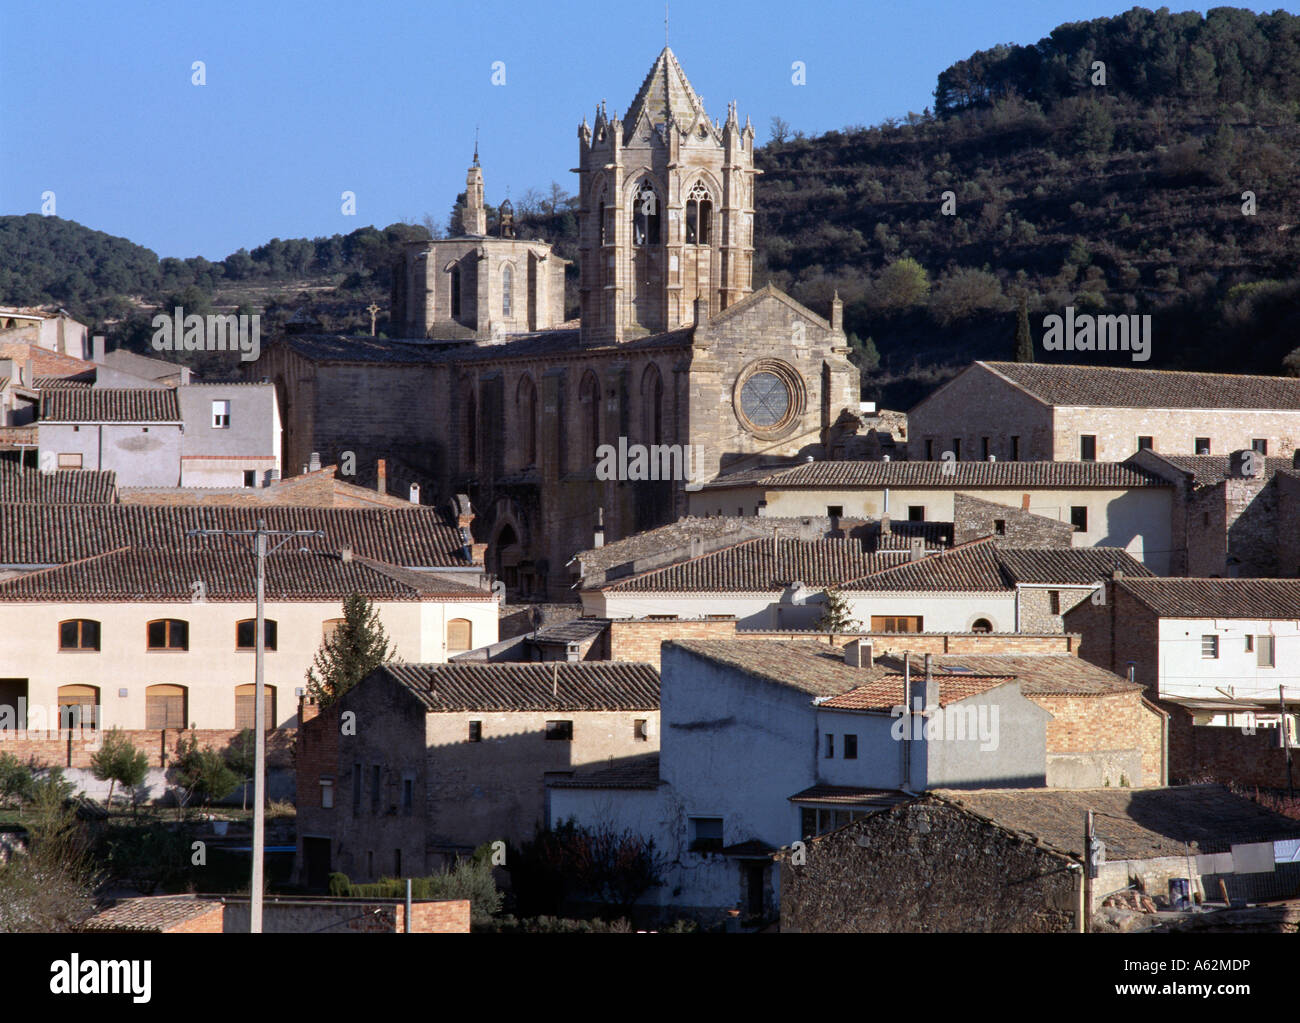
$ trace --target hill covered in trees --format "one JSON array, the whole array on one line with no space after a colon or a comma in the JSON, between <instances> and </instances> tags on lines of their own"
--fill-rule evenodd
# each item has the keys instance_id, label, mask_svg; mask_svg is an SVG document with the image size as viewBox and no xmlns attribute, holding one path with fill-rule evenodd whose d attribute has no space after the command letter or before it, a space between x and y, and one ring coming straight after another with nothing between
<instances>
[{"instance_id":1,"label":"hill covered in trees","mask_svg":"<svg viewBox=\"0 0 1300 1023\"><path fill-rule=\"evenodd\" d=\"M971 359L1014 357L1018 304L1024 299L1035 339L1045 314L1064 310L1152 314L1152 367L1299 373L1300 284L1296 272L1300 226L1300 17L1223 8L1201 14L1135 9L1115 17L1062 26L1033 45L1007 45L976 53L938 74L933 110L808 138L774 118L770 139L758 152L755 287L769 280L822 313L838 289L864 378L864 395L903 409ZM148 336L144 305L211 304L267 313L271 324L307 301L329 329L369 331L369 301L387 307L392 260L402 242L443 232L435 218L315 239L278 239L219 261L158 259L151 251L68 222L33 216L0 218L0 303L59 302L135 348ZM530 192L515 204L520 236L546 238L568 260L576 257L574 199L554 184L547 193ZM1126 353L1104 361L1131 366Z\"/></svg>"}]
</instances>

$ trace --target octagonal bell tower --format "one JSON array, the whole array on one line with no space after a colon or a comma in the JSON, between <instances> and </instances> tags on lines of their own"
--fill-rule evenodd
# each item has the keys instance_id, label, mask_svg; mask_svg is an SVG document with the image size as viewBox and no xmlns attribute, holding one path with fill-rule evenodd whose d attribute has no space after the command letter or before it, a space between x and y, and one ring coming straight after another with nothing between
<instances>
[{"instance_id":1,"label":"octagonal bell tower","mask_svg":"<svg viewBox=\"0 0 1300 1023\"><path fill-rule=\"evenodd\" d=\"M581 328L584 344L619 342L695 323L695 301L702 298L705 319L721 312L751 292L753 245L754 133L748 117L742 129L734 102L729 105L725 122L711 121L671 50L664 47L623 119L608 115L603 100L591 125L584 119L579 129L579 225Z\"/></svg>"}]
</instances>

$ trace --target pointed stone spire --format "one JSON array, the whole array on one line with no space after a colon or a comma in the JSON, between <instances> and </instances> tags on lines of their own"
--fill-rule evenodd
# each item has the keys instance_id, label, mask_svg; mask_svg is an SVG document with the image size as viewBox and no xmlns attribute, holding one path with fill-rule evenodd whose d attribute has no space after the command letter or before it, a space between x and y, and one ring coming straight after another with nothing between
<instances>
[{"instance_id":1,"label":"pointed stone spire","mask_svg":"<svg viewBox=\"0 0 1300 1023\"><path fill-rule=\"evenodd\" d=\"M473 164L468 170L466 182L466 201L462 219L462 230L467 236L486 236L487 228L483 174L479 162L477 140L476 136Z\"/></svg>"}]
</instances>

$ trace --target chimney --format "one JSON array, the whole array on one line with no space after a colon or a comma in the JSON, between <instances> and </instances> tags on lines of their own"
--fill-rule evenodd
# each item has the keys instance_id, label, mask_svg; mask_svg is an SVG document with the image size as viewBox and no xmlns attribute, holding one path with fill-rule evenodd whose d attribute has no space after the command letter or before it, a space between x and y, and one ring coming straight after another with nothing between
<instances>
[{"instance_id":1,"label":"chimney","mask_svg":"<svg viewBox=\"0 0 1300 1023\"><path fill-rule=\"evenodd\" d=\"M855 639L844 646L844 659L847 666L870 669L874 666L873 647L871 642L859 639Z\"/></svg>"},{"instance_id":2,"label":"chimney","mask_svg":"<svg viewBox=\"0 0 1300 1023\"><path fill-rule=\"evenodd\" d=\"M92 340L93 363L103 364L106 356L106 337L101 335L95 335Z\"/></svg>"},{"instance_id":3,"label":"chimney","mask_svg":"<svg viewBox=\"0 0 1300 1023\"><path fill-rule=\"evenodd\" d=\"M831 308L831 327L833 331L843 333L843 303L838 294L838 289L834 293Z\"/></svg>"},{"instance_id":4,"label":"chimney","mask_svg":"<svg viewBox=\"0 0 1300 1023\"><path fill-rule=\"evenodd\" d=\"M309 471L313 472L321 470L321 461L319 452L314 451L310 453L309 462Z\"/></svg>"},{"instance_id":5,"label":"chimney","mask_svg":"<svg viewBox=\"0 0 1300 1023\"><path fill-rule=\"evenodd\" d=\"M891 535L891 526L889 514L886 513L881 515L880 520L880 534L882 538Z\"/></svg>"},{"instance_id":6,"label":"chimney","mask_svg":"<svg viewBox=\"0 0 1300 1023\"><path fill-rule=\"evenodd\" d=\"M1022 495L1021 510L1028 513L1030 509L1030 495L1026 493Z\"/></svg>"},{"instance_id":7,"label":"chimney","mask_svg":"<svg viewBox=\"0 0 1300 1023\"><path fill-rule=\"evenodd\" d=\"M417 483L411 483L409 490L409 502L418 505L420 502L420 485Z\"/></svg>"},{"instance_id":8,"label":"chimney","mask_svg":"<svg viewBox=\"0 0 1300 1023\"><path fill-rule=\"evenodd\" d=\"M703 543L701 538L697 537L693 537L690 541L689 552L689 557L694 558L699 557L703 552Z\"/></svg>"},{"instance_id":9,"label":"chimney","mask_svg":"<svg viewBox=\"0 0 1300 1023\"><path fill-rule=\"evenodd\" d=\"M924 540L920 537L913 537L910 541L910 554L909 561L915 562L922 560L925 556L924 545Z\"/></svg>"},{"instance_id":10,"label":"chimney","mask_svg":"<svg viewBox=\"0 0 1300 1023\"><path fill-rule=\"evenodd\" d=\"M604 546L603 507L598 507L597 520L593 535L593 548L599 548Z\"/></svg>"},{"instance_id":11,"label":"chimney","mask_svg":"<svg viewBox=\"0 0 1300 1023\"><path fill-rule=\"evenodd\" d=\"M376 464L377 484L377 492L382 495L386 494L387 488L386 459L378 459Z\"/></svg>"},{"instance_id":12,"label":"chimney","mask_svg":"<svg viewBox=\"0 0 1300 1023\"><path fill-rule=\"evenodd\" d=\"M997 460L996 455L989 454L988 458L988 462L996 462Z\"/></svg>"},{"instance_id":13,"label":"chimney","mask_svg":"<svg viewBox=\"0 0 1300 1023\"><path fill-rule=\"evenodd\" d=\"M22 383L29 388L35 386L35 368L34 359L29 358L26 362L25 379L22 380ZM1297 457L1300 458L1300 450L1297 450Z\"/></svg>"},{"instance_id":14,"label":"chimney","mask_svg":"<svg viewBox=\"0 0 1300 1023\"><path fill-rule=\"evenodd\" d=\"M576 662L580 660L580 645L576 642L570 642L566 644L566 661L571 662Z\"/></svg>"},{"instance_id":15,"label":"chimney","mask_svg":"<svg viewBox=\"0 0 1300 1023\"><path fill-rule=\"evenodd\" d=\"M932 655L928 651L924 657L924 707L928 710L937 707L939 703L938 682L934 679L932 669Z\"/></svg>"},{"instance_id":16,"label":"chimney","mask_svg":"<svg viewBox=\"0 0 1300 1023\"><path fill-rule=\"evenodd\" d=\"M269 469L269 479L270 483L280 482L281 476L281 470L278 468Z\"/></svg>"},{"instance_id":17,"label":"chimney","mask_svg":"<svg viewBox=\"0 0 1300 1023\"><path fill-rule=\"evenodd\" d=\"M693 322L696 327L703 326L708 320L705 298L697 297L694 302L693 311Z\"/></svg>"},{"instance_id":18,"label":"chimney","mask_svg":"<svg viewBox=\"0 0 1300 1023\"><path fill-rule=\"evenodd\" d=\"M343 563L350 563L353 559L353 553L350 545L343 545L340 551L340 558Z\"/></svg>"}]
</instances>

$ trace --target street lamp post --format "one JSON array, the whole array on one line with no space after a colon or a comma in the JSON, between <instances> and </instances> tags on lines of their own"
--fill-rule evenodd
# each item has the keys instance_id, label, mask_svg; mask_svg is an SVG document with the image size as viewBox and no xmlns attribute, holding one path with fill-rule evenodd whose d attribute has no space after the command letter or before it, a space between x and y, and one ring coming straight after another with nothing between
<instances>
[{"instance_id":1,"label":"street lamp post","mask_svg":"<svg viewBox=\"0 0 1300 1023\"><path fill-rule=\"evenodd\" d=\"M278 550L291 540L297 538L324 538L325 532L318 530L267 530L264 518L259 520L255 530L189 530L186 537L226 536L252 537L256 566L255 706L254 714L255 736L254 804L250 914L250 933L262 933L265 840L264 835L265 813L265 705L264 701L265 577L265 561L268 554ZM283 538L268 551L268 538L273 536Z\"/></svg>"}]
</instances>

